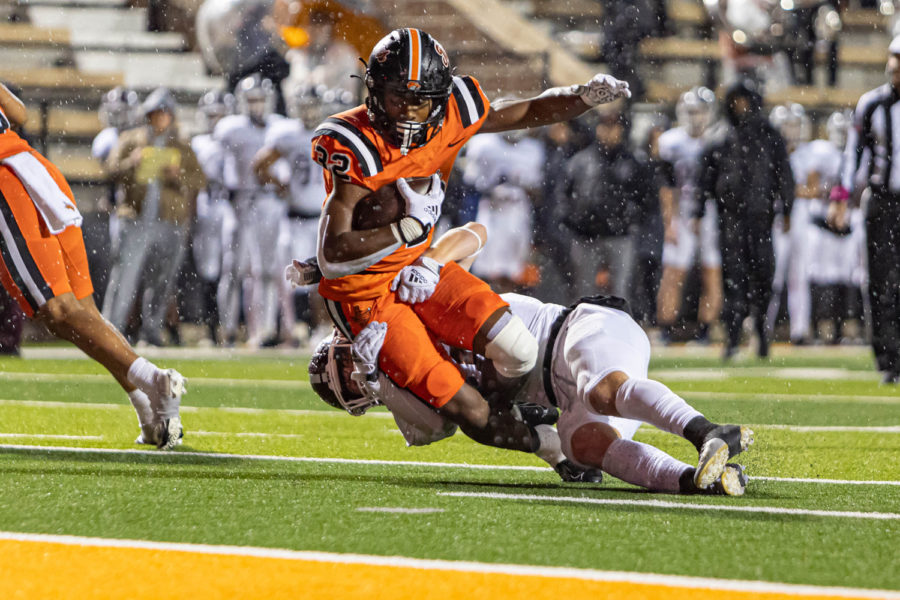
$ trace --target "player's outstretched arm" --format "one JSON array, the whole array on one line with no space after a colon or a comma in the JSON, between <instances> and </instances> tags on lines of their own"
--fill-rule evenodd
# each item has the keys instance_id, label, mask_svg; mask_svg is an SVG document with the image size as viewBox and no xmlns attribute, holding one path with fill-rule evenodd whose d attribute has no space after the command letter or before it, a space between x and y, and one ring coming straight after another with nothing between
<instances>
[{"instance_id":1,"label":"player's outstretched arm","mask_svg":"<svg viewBox=\"0 0 900 600\"><path fill-rule=\"evenodd\" d=\"M17 126L23 126L27 119L27 111L24 103L12 92L4 84L0 83L0 107L2 107L3 112L12 123Z\"/></svg>"},{"instance_id":2,"label":"player's outstretched arm","mask_svg":"<svg viewBox=\"0 0 900 600\"><path fill-rule=\"evenodd\" d=\"M442 264L452 261L467 270L468 270L487 241L487 231L484 225L474 222L470 222L466 225L448 230L424 255Z\"/></svg>"},{"instance_id":3,"label":"player's outstretched arm","mask_svg":"<svg viewBox=\"0 0 900 600\"><path fill-rule=\"evenodd\" d=\"M495 103L478 133L496 132L542 126L575 118L591 108L622 98L631 98L631 93L627 83L605 74L598 74L585 84L553 88L547 90L539 96L524 100L499 101Z\"/></svg>"}]
</instances>

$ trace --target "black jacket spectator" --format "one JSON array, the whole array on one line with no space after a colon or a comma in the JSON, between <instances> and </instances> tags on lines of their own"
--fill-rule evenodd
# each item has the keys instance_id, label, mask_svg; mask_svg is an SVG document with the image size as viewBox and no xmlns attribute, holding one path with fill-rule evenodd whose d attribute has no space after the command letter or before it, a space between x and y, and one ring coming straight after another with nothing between
<instances>
[{"instance_id":1,"label":"black jacket spectator","mask_svg":"<svg viewBox=\"0 0 900 600\"><path fill-rule=\"evenodd\" d=\"M739 82L731 86L726 95L724 106L728 122L705 150L701 160L698 184L698 217L703 215L706 199L711 198L716 202L718 210L724 296L723 318L728 335L725 358L730 358L739 344L743 321L751 312L755 315L760 357L768 355L768 331L764 316L772 293L774 273L774 253L772 241L772 228L776 212L783 213L787 229L794 196L794 181L784 140L761 113L762 99L751 83Z\"/></svg>"}]
</instances>

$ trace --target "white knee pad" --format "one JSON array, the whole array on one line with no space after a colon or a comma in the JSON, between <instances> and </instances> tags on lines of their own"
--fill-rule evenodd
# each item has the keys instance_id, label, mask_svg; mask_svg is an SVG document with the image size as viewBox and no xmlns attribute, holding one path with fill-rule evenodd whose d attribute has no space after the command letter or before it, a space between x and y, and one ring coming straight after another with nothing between
<instances>
[{"instance_id":1,"label":"white knee pad","mask_svg":"<svg viewBox=\"0 0 900 600\"><path fill-rule=\"evenodd\" d=\"M490 340L485 347L485 356L492 361L496 370L501 376L511 379L517 378L526 374L534 368L538 353L538 345L536 340L526 327L520 318L507 312L492 329L491 333L497 329L496 335L490 336Z\"/></svg>"}]
</instances>

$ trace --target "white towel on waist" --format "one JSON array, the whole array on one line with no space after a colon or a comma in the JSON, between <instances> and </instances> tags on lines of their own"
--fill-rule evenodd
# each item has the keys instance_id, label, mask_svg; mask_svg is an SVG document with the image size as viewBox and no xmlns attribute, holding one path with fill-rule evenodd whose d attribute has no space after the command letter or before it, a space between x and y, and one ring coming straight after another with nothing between
<instances>
[{"instance_id":1,"label":"white towel on waist","mask_svg":"<svg viewBox=\"0 0 900 600\"><path fill-rule=\"evenodd\" d=\"M6 158L2 162L13 170L22 183L41 215L50 232L57 235L70 225L81 226L83 218L72 200L63 192L42 163L29 152L22 152Z\"/></svg>"}]
</instances>

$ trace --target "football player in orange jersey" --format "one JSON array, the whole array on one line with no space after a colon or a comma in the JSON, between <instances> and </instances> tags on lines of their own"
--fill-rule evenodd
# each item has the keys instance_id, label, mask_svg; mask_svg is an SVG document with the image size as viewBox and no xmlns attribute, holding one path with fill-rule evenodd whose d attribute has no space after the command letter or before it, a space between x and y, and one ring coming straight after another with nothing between
<instances>
[{"instance_id":1,"label":"football player in orange jersey","mask_svg":"<svg viewBox=\"0 0 900 600\"><path fill-rule=\"evenodd\" d=\"M389 323L388 333L380 355L380 367L398 386L407 388L460 426L472 438L502 447L533 452L540 447L539 435L496 401L489 404L464 379L436 341L479 353L492 361L502 388L511 388L536 364L537 344L522 322L510 312L507 304L485 284L451 261L444 266L421 256L431 243L433 226L440 217L443 190L460 148L473 134L540 126L576 117L595 105L631 95L626 83L606 75L597 75L584 85L550 89L533 99L505 102L492 108L475 78L454 76L446 50L431 35L411 27L393 31L372 50L364 77L369 94L365 104L329 118L319 126L312 144L313 157L323 168L328 195L320 221L317 258L324 277L318 286L336 326L350 339L372 320ZM375 229L355 231L351 225L354 206L374 190L395 181L406 202L406 213L398 221ZM430 191L414 192L405 178L432 177Z\"/></svg>"},{"instance_id":2,"label":"football player in orange jersey","mask_svg":"<svg viewBox=\"0 0 900 600\"><path fill-rule=\"evenodd\" d=\"M25 104L5 86L0 83L0 281L11 297L15 299L27 316L43 324L57 337L71 342L107 369L127 393L138 414L141 432L137 442L152 444L164 449L171 449L180 441L182 430L179 413L180 397L184 393L185 379L173 369L163 370L136 354L117 330L102 317L93 300L93 288L89 274L87 256L80 227L82 220L69 187L59 170L10 128L11 124L23 125L26 119Z\"/></svg>"}]
</instances>

